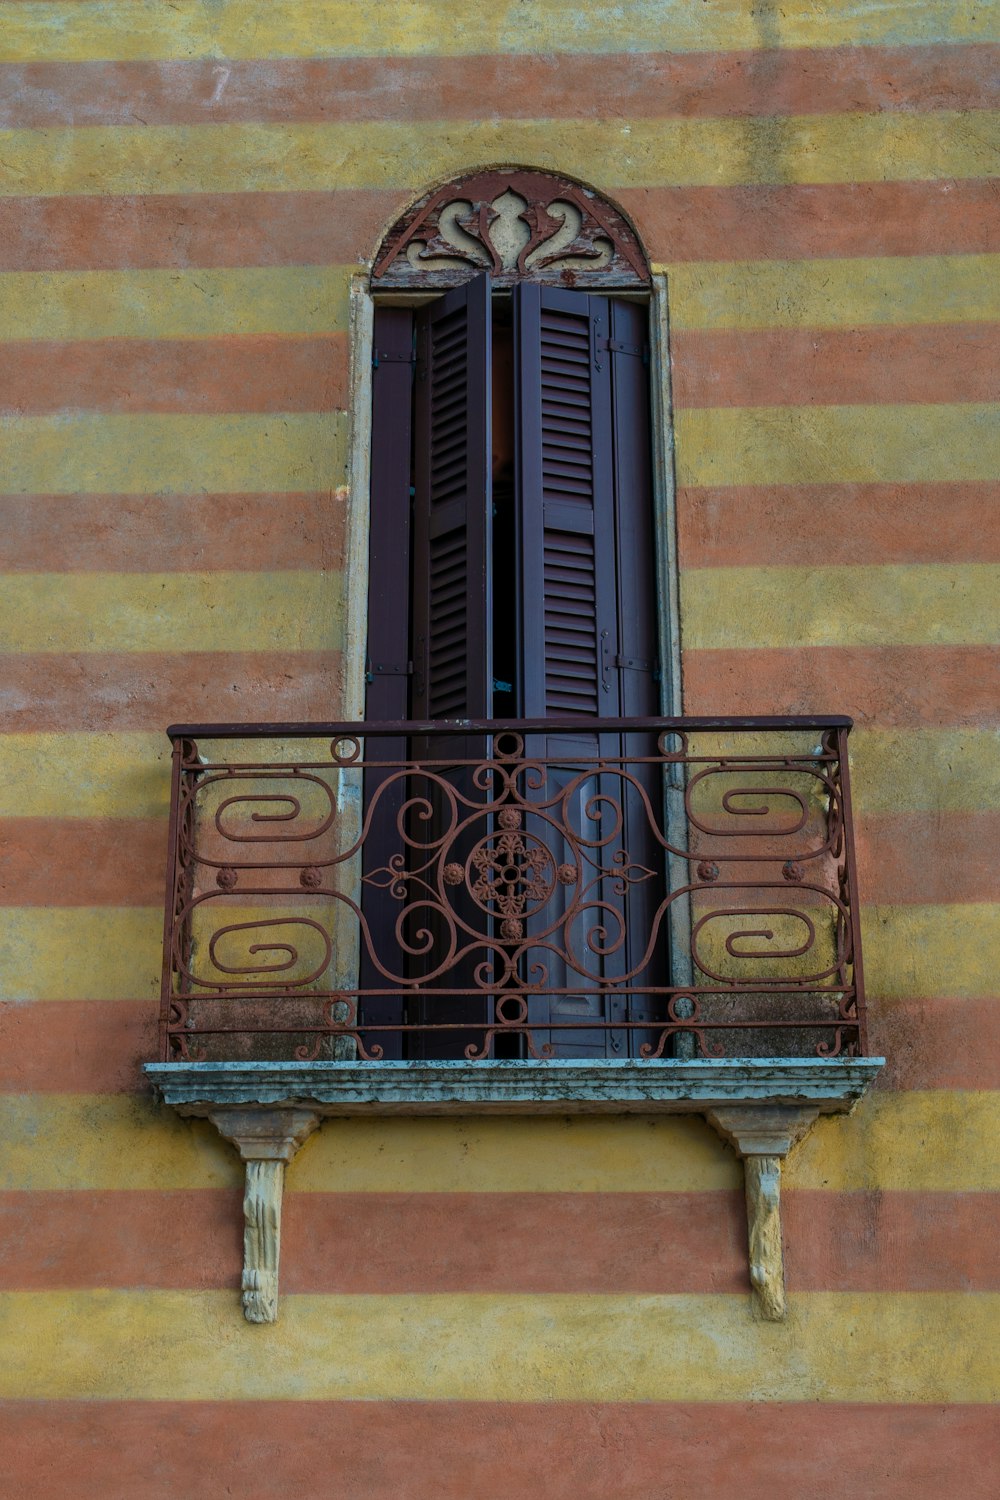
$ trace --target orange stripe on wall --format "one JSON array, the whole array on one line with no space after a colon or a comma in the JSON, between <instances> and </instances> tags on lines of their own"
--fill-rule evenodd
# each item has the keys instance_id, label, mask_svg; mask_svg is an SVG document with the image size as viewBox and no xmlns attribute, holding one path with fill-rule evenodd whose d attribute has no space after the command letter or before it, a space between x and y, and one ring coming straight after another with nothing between
<instances>
[{"instance_id":1,"label":"orange stripe on wall","mask_svg":"<svg viewBox=\"0 0 1000 1500\"><path fill-rule=\"evenodd\" d=\"M345 1500L512 1500L664 1500L668 1496L718 1500L800 1500L812 1494L834 1500L938 1500L943 1495L961 1495L963 1500L995 1500L996 1412L986 1406L891 1406L813 1403L660 1403L290 1402L97 1402L92 1401L8 1402L0 1406L0 1438L12 1500L103 1500L122 1494L146 1500L218 1500L221 1480L239 1500L279 1500L316 1495L316 1475L323 1475L323 1492Z\"/></svg>"},{"instance_id":2,"label":"orange stripe on wall","mask_svg":"<svg viewBox=\"0 0 1000 1500\"><path fill-rule=\"evenodd\" d=\"M915 998L884 1003L870 993L868 1001L869 1044L872 1055L886 1055L887 1061L879 1080L888 1089L932 1089L987 1090L1000 1089L1000 1005L996 998L934 1000Z\"/></svg>"},{"instance_id":3,"label":"orange stripe on wall","mask_svg":"<svg viewBox=\"0 0 1000 1500\"><path fill-rule=\"evenodd\" d=\"M342 192L31 197L0 199L0 270L343 264L372 255L381 237L412 194L362 189ZM626 189L614 195L635 221L652 260L665 262L990 252L1000 243L1000 199L988 180L848 184ZM415 195L425 184L413 183Z\"/></svg>"},{"instance_id":4,"label":"orange stripe on wall","mask_svg":"<svg viewBox=\"0 0 1000 1500\"><path fill-rule=\"evenodd\" d=\"M8 906L156 906L163 900L163 872L166 862L166 823L159 819L119 818L112 819L27 817L0 820L0 904Z\"/></svg>"},{"instance_id":5,"label":"orange stripe on wall","mask_svg":"<svg viewBox=\"0 0 1000 1500\"><path fill-rule=\"evenodd\" d=\"M990 108L1000 95L1000 47L976 45L767 50L741 52L515 55L229 60L221 86L218 65L212 61L38 63L0 66L0 128L40 128L68 125L153 125L195 123L519 118L645 118L796 114L874 111Z\"/></svg>"},{"instance_id":6,"label":"orange stripe on wall","mask_svg":"<svg viewBox=\"0 0 1000 1500\"><path fill-rule=\"evenodd\" d=\"M0 906L156 906L161 900L166 844L166 819L31 816L0 819ZM875 904L981 902L1000 901L1000 866L995 855L1000 843L1000 812L918 812L865 817L856 824L862 902Z\"/></svg>"},{"instance_id":7,"label":"orange stripe on wall","mask_svg":"<svg viewBox=\"0 0 1000 1500\"><path fill-rule=\"evenodd\" d=\"M746 1295L745 1207L741 1191L663 1194L288 1193L283 1218L282 1279L286 1294L609 1293ZM223 1192L74 1192L0 1193L0 1283L17 1290L95 1287L237 1288L241 1279L242 1227L238 1196ZM787 1283L790 1291L989 1291L1000 1288L1000 1193L825 1192L816 1190L783 1193Z\"/></svg>"},{"instance_id":8,"label":"orange stripe on wall","mask_svg":"<svg viewBox=\"0 0 1000 1500\"><path fill-rule=\"evenodd\" d=\"M0 1092L101 1094L143 1092L146 1088L141 1064L158 1057L157 1002L148 1000L82 1000L0 1004ZM887 1055L884 1083L890 1089L955 1089L978 1090L1000 1089L1000 1006L995 999L912 999L882 1003L872 995L869 1006L870 1045L873 1055Z\"/></svg>"},{"instance_id":9,"label":"orange stripe on wall","mask_svg":"<svg viewBox=\"0 0 1000 1500\"><path fill-rule=\"evenodd\" d=\"M286 569L338 570L342 565L347 505L343 495L324 492L258 494L140 495L128 494L0 495L0 555L4 572L276 571Z\"/></svg>"},{"instance_id":10,"label":"orange stripe on wall","mask_svg":"<svg viewBox=\"0 0 1000 1500\"><path fill-rule=\"evenodd\" d=\"M348 384L346 334L309 337L266 335L227 336L198 339L131 339L8 342L4 346L0 377L0 409L29 415L71 409L130 412L220 413L227 412L318 412L344 408Z\"/></svg>"},{"instance_id":11,"label":"orange stripe on wall","mask_svg":"<svg viewBox=\"0 0 1000 1500\"><path fill-rule=\"evenodd\" d=\"M375 190L337 192L36 197L0 199L0 270L72 269L284 265L335 265L353 261L360 253L372 255L382 234L405 204L407 195Z\"/></svg>"},{"instance_id":12,"label":"orange stripe on wall","mask_svg":"<svg viewBox=\"0 0 1000 1500\"><path fill-rule=\"evenodd\" d=\"M340 652L274 652L248 652L20 654L0 658L0 711L9 732L77 730L163 730L170 722L277 722L297 719L336 718L340 702Z\"/></svg>"},{"instance_id":13,"label":"orange stripe on wall","mask_svg":"<svg viewBox=\"0 0 1000 1500\"><path fill-rule=\"evenodd\" d=\"M1000 842L1000 812L945 812L935 811L869 815L855 819L860 895L863 904L943 903L1000 901L1000 860L996 859Z\"/></svg>"},{"instance_id":14,"label":"orange stripe on wall","mask_svg":"<svg viewBox=\"0 0 1000 1500\"><path fill-rule=\"evenodd\" d=\"M852 257L990 252L1000 239L1000 201L989 181L942 181L678 188L627 188L617 194L618 201L634 219L651 259L660 262Z\"/></svg>"},{"instance_id":15,"label":"orange stripe on wall","mask_svg":"<svg viewBox=\"0 0 1000 1500\"><path fill-rule=\"evenodd\" d=\"M969 323L837 330L807 328L709 331L679 330L671 335L671 362L674 400L677 407L759 406L958 402L991 402L1000 399L1000 326Z\"/></svg>"},{"instance_id":16,"label":"orange stripe on wall","mask_svg":"<svg viewBox=\"0 0 1000 1500\"><path fill-rule=\"evenodd\" d=\"M983 523L992 510L1000 510L1000 484L951 482L928 484L835 484L705 487L683 487L678 491L677 514L681 568L722 566L814 565L819 558L828 566L878 563L937 562L988 562L1000 560L1000 528Z\"/></svg>"},{"instance_id":17,"label":"orange stripe on wall","mask_svg":"<svg viewBox=\"0 0 1000 1500\"><path fill-rule=\"evenodd\" d=\"M961 646L825 647L722 650L689 650L684 653L684 711L690 715L768 715L845 713L860 721L885 727L954 726L986 726L1000 722L1000 702L996 689L1000 664L1000 648Z\"/></svg>"},{"instance_id":18,"label":"orange stripe on wall","mask_svg":"<svg viewBox=\"0 0 1000 1500\"><path fill-rule=\"evenodd\" d=\"M147 1086L141 1065L158 1057L158 999L103 1001L44 1001L25 1003L0 1003L0 1092L89 1094L145 1092Z\"/></svg>"}]
</instances>

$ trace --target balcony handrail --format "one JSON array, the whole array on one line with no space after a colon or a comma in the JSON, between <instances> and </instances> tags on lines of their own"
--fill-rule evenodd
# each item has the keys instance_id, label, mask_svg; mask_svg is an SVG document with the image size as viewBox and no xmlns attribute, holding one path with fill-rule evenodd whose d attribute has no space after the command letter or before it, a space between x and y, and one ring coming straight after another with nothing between
<instances>
[{"instance_id":1,"label":"balcony handrail","mask_svg":"<svg viewBox=\"0 0 1000 1500\"><path fill-rule=\"evenodd\" d=\"M562 719L558 717L526 719L478 719L327 721L216 722L171 724L165 732L172 742L183 738L252 739L325 738L347 733L377 736L414 737L454 734L457 728L468 734L503 732L553 732L572 723L574 728L606 733L663 730L771 730L853 729L853 719L843 714L788 716L664 716L637 718Z\"/></svg>"}]
</instances>

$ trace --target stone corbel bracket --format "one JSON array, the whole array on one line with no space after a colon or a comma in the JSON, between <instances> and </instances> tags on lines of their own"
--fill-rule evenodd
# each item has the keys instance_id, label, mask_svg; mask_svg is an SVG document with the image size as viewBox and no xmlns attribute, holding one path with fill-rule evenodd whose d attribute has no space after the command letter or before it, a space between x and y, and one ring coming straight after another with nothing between
<instances>
[{"instance_id":1,"label":"stone corbel bracket","mask_svg":"<svg viewBox=\"0 0 1000 1500\"><path fill-rule=\"evenodd\" d=\"M783 1321L786 1312L781 1215L781 1163L796 1142L809 1130L820 1112L813 1106L769 1106L757 1104L721 1108L707 1112L707 1119L743 1160L748 1234L750 1279L758 1310L767 1321Z\"/></svg>"},{"instance_id":2,"label":"stone corbel bracket","mask_svg":"<svg viewBox=\"0 0 1000 1500\"><path fill-rule=\"evenodd\" d=\"M223 1136L235 1146L245 1164L244 1214L244 1261L242 1277L242 1301L246 1320L255 1323L273 1323L277 1319L281 1218L285 1166L320 1122L318 1113L300 1108L246 1108L229 1106L210 1111L207 1116Z\"/></svg>"},{"instance_id":3,"label":"stone corbel bracket","mask_svg":"<svg viewBox=\"0 0 1000 1500\"><path fill-rule=\"evenodd\" d=\"M161 1099L181 1114L208 1118L239 1151L246 1167L243 1305L249 1322L274 1322L277 1312L281 1201L285 1165L323 1117L406 1115L701 1113L737 1151L744 1163L749 1240L750 1281L758 1309L767 1320L781 1320L785 1312L780 1206L780 1162L820 1114L849 1112L866 1091L885 1059L847 1057L832 1059L714 1059L386 1062L375 1064L349 1061L217 1063L187 1062L148 1064L145 1070Z\"/></svg>"}]
</instances>

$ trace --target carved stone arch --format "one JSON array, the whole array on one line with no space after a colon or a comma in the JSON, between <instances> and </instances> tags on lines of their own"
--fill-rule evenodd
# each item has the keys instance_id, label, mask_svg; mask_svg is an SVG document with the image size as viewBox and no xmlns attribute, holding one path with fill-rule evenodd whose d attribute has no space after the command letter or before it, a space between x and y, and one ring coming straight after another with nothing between
<instances>
[{"instance_id":1,"label":"carved stone arch","mask_svg":"<svg viewBox=\"0 0 1000 1500\"><path fill-rule=\"evenodd\" d=\"M428 192L399 218L383 241L372 275L372 290L447 289L487 270L495 287L508 287L524 280L595 291L649 288L650 270L638 237L621 212L591 189L562 176L535 169L508 167L476 171Z\"/></svg>"}]
</instances>

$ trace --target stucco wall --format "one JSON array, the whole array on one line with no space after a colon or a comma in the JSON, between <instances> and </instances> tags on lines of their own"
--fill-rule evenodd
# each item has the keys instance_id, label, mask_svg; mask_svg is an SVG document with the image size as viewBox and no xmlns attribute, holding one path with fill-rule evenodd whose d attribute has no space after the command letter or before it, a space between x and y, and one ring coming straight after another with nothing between
<instances>
[{"instance_id":1,"label":"stucco wall","mask_svg":"<svg viewBox=\"0 0 1000 1500\"><path fill-rule=\"evenodd\" d=\"M7 0L0 21L0 350L3 774L0 778L0 1137L0 1448L10 1497L489 1497L924 1497L993 1495L997 1444L989 1412L998 1284L997 760L1000 198L986 178L997 158L998 11L955 1L643 0L626 6L279 0ZM873 1046L890 1057L882 1085L851 1119L822 1122L787 1167L788 1323L751 1320L737 1162L699 1120L328 1123L288 1172L281 1322L250 1329L239 1315L239 1167L214 1131L156 1110L138 1072L154 1052L166 792L164 725L172 720L334 717L340 711L349 280L401 208L432 180L501 160L575 173L623 204L670 285L686 708L693 713L852 713Z\"/></svg>"}]
</instances>

